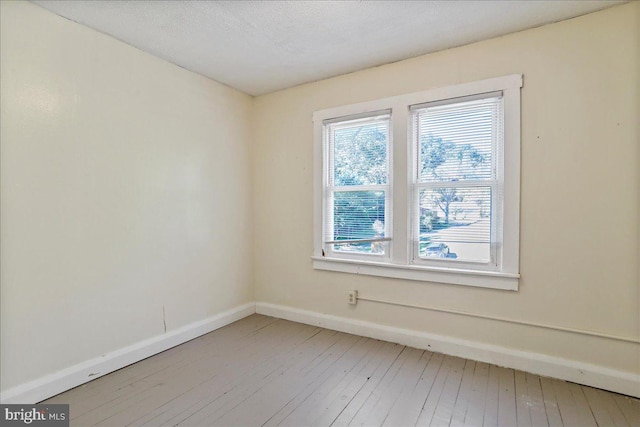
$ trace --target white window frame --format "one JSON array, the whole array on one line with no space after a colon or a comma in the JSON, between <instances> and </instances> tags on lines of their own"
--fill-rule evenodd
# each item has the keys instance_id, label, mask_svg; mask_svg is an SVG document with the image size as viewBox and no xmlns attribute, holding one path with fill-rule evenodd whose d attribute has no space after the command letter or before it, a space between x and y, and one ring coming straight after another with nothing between
<instances>
[{"instance_id":1,"label":"white window frame","mask_svg":"<svg viewBox=\"0 0 640 427\"><path fill-rule=\"evenodd\" d=\"M412 193L409 201L413 215L411 219L412 229L412 236L411 261L417 265L487 271L501 271L502 261L502 247L503 211L504 165L503 157L504 141L499 139L492 146L492 167L495 171L495 175L490 179L484 179L476 181L475 186L490 187L492 195L491 234L490 262L452 259L424 258L419 257L419 232L420 226L418 216L418 194L421 189L447 187L462 187L469 188L470 181L454 182L441 181L419 182L419 168L418 161L419 141L416 140L415 129L416 124L414 119L413 110L436 105L447 105L501 96L504 101L503 91L492 92L409 106L412 131L410 140L411 146L412 179L411 186ZM504 107L499 121L504 125Z\"/></svg>"},{"instance_id":2,"label":"white window frame","mask_svg":"<svg viewBox=\"0 0 640 427\"><path fill-rule=\"evenodd\" d=\"M314 269L414 280L509 290L517 290L519 279L520 132L520 90L523 85L522 75L516 74L360 103L317 111L313 114L314 130L314 244L313 265ZM503 157L496 159L502 188L502 227L496 231L497 263L493 266L486 267L462 262L423 262L414 253L413 195L415 190L414 150L412 140L411 117L410 106L502 91L504 106L504 138ZM379 259L346 257L333 252L328 256L323 239L323 215L326 210L324 192L326 179L324 123L328 120L359 115L364 116L381 110L391 110L391 134L389 160L390 164L389 175L395 177L391 182L391 211L392 224L384 225L390 228L389 258Z\"/></svg>"},{"instance_id":3,"label":"white window frame","mask_svg":"<svg viewBox=\"0 0 640 427\"><path fill-rule=\"evenodd\" d=\"M323 183L322 187L323 195L323 215L332 219L323 222L323 236L333 235L333 229L324 229L333 224L334 204L330 193L336 191L356 191L379 190L385 192L385 238L378 240L382 242L390 242L392 232L390 224L393 224L392 199L393 178L392 157L393 148L391 114L391 110L374 111L363 114L351 115L337 119L331 119L323 120L323 133L322 137L323 145L323 159L327 160L323 163ZM360 119L370 119L379 116L390 116L387 137L387 150L386 154L387 184L345 186L341 187L335 186L330 175L330 163L333 159L329 142L329 124L353 121ZM370 261L389 261L391 244L387 244L387 249L384 254L358 252L334 251L331 243L324 242L323 249L323 255L328 258L335 258Z\"/></svg>"}]
</instances>

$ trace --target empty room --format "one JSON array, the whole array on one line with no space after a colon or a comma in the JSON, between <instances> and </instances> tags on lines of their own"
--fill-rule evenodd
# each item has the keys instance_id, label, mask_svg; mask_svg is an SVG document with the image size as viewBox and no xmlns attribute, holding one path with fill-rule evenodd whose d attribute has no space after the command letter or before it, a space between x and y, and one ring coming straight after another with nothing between
<instances>
[{"instance_id":1,"label":"empty room","mask_svg":"<svg viewBox=\"0 0 640 427\"><path fill-rule=\"evenodd\" d=\"M40 426L640 426L640 1L92 1L0 0L0 426Z\"/></svg>"}]
</instances>

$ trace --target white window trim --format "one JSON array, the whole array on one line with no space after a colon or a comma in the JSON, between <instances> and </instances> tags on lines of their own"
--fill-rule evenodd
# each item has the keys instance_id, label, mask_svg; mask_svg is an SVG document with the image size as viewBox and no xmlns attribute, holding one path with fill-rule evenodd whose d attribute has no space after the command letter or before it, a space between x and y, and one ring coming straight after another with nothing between
<instances>
[{"instance_id":1,"label":"white window trim","mask_svg":"<svg viewBox=\"0 0 640 427\"><path fill-rule=\"evenodd\" d=\"M314 269L352 273L412 280L443 283L517 291L519 278L520 133L520 89L523 85L522 75L516 74L376 100L318 111L313 114L314 128L314 253L312 257ZM411 239L411 188L413 181L413 169L407 163L412 149L409 106L413 105L497 91L502 91L504 99L504 211L502 236L501 271L486 271L467 268L441 267L414 264L412 260L413 254ZM323 232L322 228L323 202L323 122L330 119L374 112L391 109L392 148L391 159L393 167L390 172L395 178L392 182L392 217L390 261L384 262L323 256ZM402 180L403 171L407 172Z\"/></svg>"}]
</instances>

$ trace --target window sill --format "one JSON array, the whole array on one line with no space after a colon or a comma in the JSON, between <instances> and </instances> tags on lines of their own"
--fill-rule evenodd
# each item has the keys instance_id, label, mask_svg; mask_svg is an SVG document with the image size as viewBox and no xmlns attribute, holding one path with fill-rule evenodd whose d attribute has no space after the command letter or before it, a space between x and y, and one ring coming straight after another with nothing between
<instances>
[{"instance_id":1,"label":"window sill","mask_svg":"<svg viewBox=\"0 0 640 427\"><path fill-rule=\"evenodd\" d=\"M313 269L394 278L430 282L443 283L486 288L517 291L520 274L507 273L439 268L410 265L403 265L375 262L313 256Z\"/></svg>"}]
</instances>

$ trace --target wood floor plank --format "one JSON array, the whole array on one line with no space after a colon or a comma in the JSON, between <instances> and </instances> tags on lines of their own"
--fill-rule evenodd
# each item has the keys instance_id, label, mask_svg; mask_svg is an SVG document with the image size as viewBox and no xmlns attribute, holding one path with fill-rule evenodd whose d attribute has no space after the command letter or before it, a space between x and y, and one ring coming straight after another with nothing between
<instances>
[{"instance_id":1,"label":"wood floor plank","mask_svg":"<svg viewBox=\"0 0 640 427\"><path fill-rule=\"evenodd\" d=\"M418 378L413 388L407 387L397 401L384 421L383 426L389 427L396 426L413 426L417 421L425 401L431 390L444 359L443 355L425 351L422 360L424 367Z\"/></svg>"},{"instance_id":2,"label":"wood floor plank","mask_svg":"<svg viewBox=\"0 0 640 427\"><path fill-rule=\"evenodd\" d=\"M545 377L541 377L540 379L543 396L543 399L548 422L550 427L562 427L563 423L562 418L559 411L557 401L551 380Z\"/></svg>"},{"instance_id":3,"label":"wood floor plank","mask_svg":"<svg viewBox=\"0 0 640 427\"><path fill-rule=\"evenodd\" d=\"M354 396L342 410L335 419L331 421L331 426L338 427L347 426L354 418L371 395L380 382L386 377L389 370L393 366L404 351L405 347L394 343L392 350L376 368L374 372L367 379Z\"/></svg>"},{"instance_id":4,"label":"wood floor plank","mask_svg":"<svg viewBox=\"0 0 640 427\"><path fill-rule=\"evenodd\" d=\"M375 410L378 404L385 394L388 389L393 386L395 380L398 374L406 363L416 356L414 349L404 347L401 354L394 362L381 380L371 392L364 403L349 423L348 426L362 426L369 422L369 417L375 414L377 415ZM383 423L381 418L379 424Z\"/></svg>"},{"instance_id":5,"label":"wood floor plank","mask_svg":"<svg viewBox=\"0 0 640 427\"><path fill-rule=\"evenodd\" d=\"M430 395L425 404L416 425L446 425L450 422L460 386L466 360L457 357L449 356L445 359L449 362L446 371L446 377L439 394L438 392L432 400Z\"/></svg>"},{"instance_id":6,"label":"wood floor plank","mask_svg":"<svg viewBox=\"0 0 640 427\"><path fill-rule=\"evenodd\" d=\"M487 390L485 400L485 405L482 425L488 427L494 427L498 426L498 415L499 399L500 383L499 368L494 365L489 365L489 371L487 383Z\"/></svg>"},{"instance_id":7,"label":"wood floor plank","mask_svg":"<svg viewBox=\"0 0 640 427\"><path fill-rule=\"evenodd\" d=\"M474 427L484 425L484 417L488 392L489 372L490 365L477 361L474 373L472 388L463 425ZM497 388L496 390L496 403L497 401Z\"/></svg>"},{"instance_id":8,"label":"wood floor plank","mask_svg":"<svg viewBox=\"0 0 640 427\"><path fill-rule=\"evenodd\" d=\"M528 398L527 403L529 410L532 425L537 427L540 426L548 426L549 424L547 417L540 381L540 377L529 373L525 373L525 377L526 381Z\"/></svg>"},{"instance_id":9,"label":"wood floor plank","mask_svg":"<svg viewBox=\"0 0 640 427\"><path fill-rule=\"evenodd\" d=\"M503 426L513 426L517 425L517 416L515 384L515 371L511 369L498 367L500 382L498 410L498 425Z\"/></svg>"},{"instance_id":10,"label":"wood floor plank","mask_svg":"<svg viewBox=\"0 0 640 427\"><path fill-rule=\"evenodd\" d=\"M613 426L628 427L630 424L617 404L611 394L589 387L581 386L596 421L599 426Z\"/></svg>"},{"instance_id":11,"label":"wood floor plank","mask_svg":"<svg viewBox=\"0 0 640 427\"><path fill-rule=\"evenodd\" d=\"M640 426L640 400L617 394L611 394L616 403L623 413L625 418L630 425L635 426Z\"/></svg>"},{"instance_id":12,"label":"wood floor plank","mask_svg":"<svg viewBox=\"0 0 640 427\"><path fill-rule=\"evenodd\" d=\"M407 360L399 370L389 385L383 388L375 405L366 418L364 425L383 425L391 410L403 393L403 390L414 388L425 365L423 358L425 351L411 348L407 348Z\"/></svg>"},{"instance_id":13,"label":"wood floor plank","mask_svg":"<svg viewBox=\"0 0 640 427\"><path fill-rule=\"evenodd\" d=\"M529 399L526 381L526 374L521 371L514 371L516 401L516 407L517 427L530 427L533 426L529 409Z\"/></svg>"},{"instance_id":14,"label":"wood floor plank","mask_svg":"<svg viewBox=\"0 0 640 427\"><path fill-rule=\"evenodd\" d=\"M353 359L352 363L340 364L333 366L328 377L317 386L313 384L293 399L264 424L264 427L277 426L291 426L308 425L323 413L330 403L334 394L342 394L345 389L355 376L361 373L382 346L383 342L367 339L358 345L363 351L358 356L357 360Z\"/></svg>"},{"instance_id":15,"label":"wood floor plank","mask_svg":"<svg viewBox=\"0 0 640 427\"><path fill-rule=\"evenodd\" d=\"M320 414L314 418L309 420L308 425L321 426L327 426L335 423L345 410L349 413L349 408L357 407L360 396L362 396L361 392L370 381L376 381L379 372L386 370L401 351L402 347L396 344L385 342L381 342L381 346L360 372L348 375L345 379L346 386L338 393L333 393L327 397L327 403L318 409ZM349 418L346 414L342 420ZM348 421L344 421L345 425Z\"/></svg>"},{"instance_id":16,"label":"wood floor plank","mask_svg":"<svg viewBox=\"0 0 640 427\"><path fill-rule=\"evenodd\" d=\"M572 394L576 407L577 412L580 416L580 422L582 426L597 426L597 423L590 408L581 386L577 384L558 380L560 382L565 384L569 389Z\"/></svg>"},{"instance_id":17,"label":"wood floor plank","mask_svg":"<svg viewBox=\"0 0 640 427\"><path fill-rule=\"evenodd\" d=\"M430 424L441 396L444 390L445 383L455 359L453 356L444 356L433 383L429 390L428 394L424 397L422 405L415 424L421 426L426 426Z\"/></svg>"},{"instance_id":18,"label":"wood floor plank","mask_svg":"<svg viewBox=\"0 0 640 427\"><path fill-rule=\"evenodd\" d=\"M597 425L586 402L586 399L582 393L582 398L585 402L581 404L580 396L570 387L575 384L568 383L560 380L550 379L558 402L559 409L564 426L593 426Z\"/></svg>"},{"instance_id":19,"label":"wood floor plank","mask_svg":"<svg viewBox=\"0 0 640 427\"><path fill-rule=\"evenodd\" d=\"M436 422L435 425L450 425L456 427L463 426L468 407L472 394L473 380L477 364L475 361L465 360L465 366L462 378L455 402L451 419L445 423Z\"/></svg>"}]
</instances>

